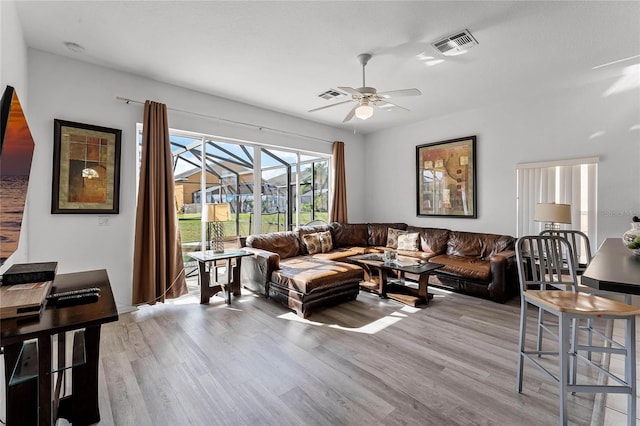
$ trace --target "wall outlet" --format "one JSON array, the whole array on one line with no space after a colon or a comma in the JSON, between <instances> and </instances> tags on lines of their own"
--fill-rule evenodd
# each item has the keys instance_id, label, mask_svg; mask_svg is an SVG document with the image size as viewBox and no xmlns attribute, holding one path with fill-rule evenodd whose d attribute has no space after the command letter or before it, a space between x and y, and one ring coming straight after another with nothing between
<instances>
[{"instance_id":1,"label":"wall outlet","mask_svg":"<svg viewBox=\"0 0 640 426\"><path fill-rule=\"evenodd\" d=\"M109 217L107 216L98 216L98 226L108 226L109 224Z\"/></svg>"}]
</instances>

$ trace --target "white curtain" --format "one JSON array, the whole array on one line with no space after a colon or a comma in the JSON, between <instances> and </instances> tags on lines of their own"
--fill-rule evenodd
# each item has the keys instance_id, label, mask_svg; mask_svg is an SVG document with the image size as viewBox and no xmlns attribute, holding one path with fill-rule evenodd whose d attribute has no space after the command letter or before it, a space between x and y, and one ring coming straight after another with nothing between
<instances>
[{"instance_id":1,"label":"white curtain","mask_svg":"<svg viewBox=\"0 0 640 426\"><path fill-rule=\"evenodd\" d=\"M598 158L581 158L583 159L565 160L541 163L525 163L517 165L517 236L536 235L543 229L544 223L534 222L534 211L537 203L559 203L571 205L572 224L562 225L566 229L580 230L586 233L592 245L596 242L597 206L597 170Z\"/></svg>"}]
</instances>

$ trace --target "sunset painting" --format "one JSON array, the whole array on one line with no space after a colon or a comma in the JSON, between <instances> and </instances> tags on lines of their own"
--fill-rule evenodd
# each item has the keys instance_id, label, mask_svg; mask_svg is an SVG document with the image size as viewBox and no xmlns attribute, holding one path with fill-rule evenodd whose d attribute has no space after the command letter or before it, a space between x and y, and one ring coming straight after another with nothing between
<instances>
[{"instance_id":1,"label":"sunset painting","mask_svg":"<svg viewBox=\"0 0 640 426\"><path fill-rule=\"evenodd\" d=\"M0 266L16 250L18 246L25 202L34 147L34 142L17 95L13 88L8 86L2 98L3 107L10 105L8 109L8 118L2 117L6 121L7 125L0 148Z\"/></svg>"}]
</instances>

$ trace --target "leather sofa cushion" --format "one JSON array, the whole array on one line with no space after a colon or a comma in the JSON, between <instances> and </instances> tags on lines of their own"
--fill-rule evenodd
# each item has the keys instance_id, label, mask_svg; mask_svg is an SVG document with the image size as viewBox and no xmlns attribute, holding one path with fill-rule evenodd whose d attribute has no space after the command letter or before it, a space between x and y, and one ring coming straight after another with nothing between
<instances>
[{"instance_id":1,"label":"leather sofa cushion","mask_svg":"<svg viewBox=\"0 0 640 426\"><path fill-rule=\"evenodd\" d=\"M351 256L374 253L381 253L385 250L377 247L349 247L337 249L327 253L318 253L311 256L318 259L333 260L337 260L344 259Z\"/></svg>"},{"instance_id":2,"label":"leather sofa cushion","mask_svg":"<svg viewBox=\"0 0 640 426\"><path fill-rule=\"evenodd\" d=\"M483 259L502 251L506 250L510 250L514 248L515 241L513 237L500 235L468 232L450 231L447 246L447 254L450 255Z\"/></svg>"},{"instance_id":3,"label":"leather sofa cushion","mask_svg":"<svg viewBox=\"0 0 640 426\"><path fill-rule=\"evenodd\" d=\"M368 246L386 246L387 242L389 228L404 230L407 228L407 224L403 223L367 223L368 229Z\"/></svg>"},{"instance_id":4,"label":"leather sofa cushion","mask_svg":"<svg viewBox=\"0 0 640 426\"><path fill-rule=\"evenodd\" d=\"M277 253L281 259L284 259L300 255L300 244L298 236L296 233L287 231L288 232L279 232L264 234L251 235L247 237L246 244L247 246Z\"/></svg>"},{"instance_id":5,"label":"leather sofa cushion","mask_svg":"<svg viewBox=\"0 0 640 426\"><path fill-rule=\"evenodd\" d=\"M409 226L406 230L410 233L418 232L420 235L420 249L431 256L441 254L445 254L447 250L447 242L449 238L449 229L431 228L426 228Z\"/></svg>"},{"instance_id":6,"label":"leather sofa cushion","mask_svg":"<svg viewBox=\"0 0 640 426\"><path fill-rule=\"evenodd\" d=\"M362 280L364 275L362 268L354 264L346 263L337 261L320 259L310 256L301 256L289 259L280 262L280 269L273 272L271 276L271 281L278 284L305 294L309 294L315 290L324 287L334 286L338 284Z\"/></svg>"},{"instance_id":7,"label":"leather sofa cushion","mask_svg":"<svg viewBox=\"0 0 640 426\"><path fill-rule=\"evenodd\" d=\"M368 246L368 224L345 224L336 222L332 222L330 225L331 230L334 237L334 247L363 246Z\"/></svg>"},{"instance_id":8,"label":"leather sofa cushion","mask_svg":"<svg viewBox=\"0 0 640 426\"><path fill-rule=\"evenodd\" d=\"M459 276L476 280L489 281L491 274L491 261L477 258L464 257L446 254L444 255L435 256L429 260L432 262L446 265L436 272L447 272Z\"/></svg>"},{"instance_id":9,"label":"leather sofa cushion","mask_svg":"<svg viewBox=\"0 0 640 426\"><path fill-rule=\"evenodd\" d=\"M428 260L438 255L432 253L428 253L421 251L401 250L397 250L397 252L398 256L402 256L409 257L422 260Z\"/></svg>"}]
</instances>

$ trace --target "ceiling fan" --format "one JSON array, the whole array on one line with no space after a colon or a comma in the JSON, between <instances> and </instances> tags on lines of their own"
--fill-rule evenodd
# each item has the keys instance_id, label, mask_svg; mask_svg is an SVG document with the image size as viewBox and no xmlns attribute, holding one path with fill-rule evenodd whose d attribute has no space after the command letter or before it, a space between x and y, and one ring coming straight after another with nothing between
<instances>
[{"instance_id":1,"label":"ceiling fan","mask_svg":"<svg viewBox=\"0 0 640 426\"><path fill-rule=\"evenodd\" d=\"M355 101L357 104L352 108L343 121L343 124L351 120L355 116L360 119L365 120L371 117L374 111L373 106L380 107L395 107L404 110L409 111L408 109L392 103L387 100L394 97L409 96L417 96L422 94L417 88L388 91L378 93L376 89L372 87L367 87L365 81L365 67L373 55L365 53L356 56L362 67L362 87L357 88L347 87L339 87L337 88L351 95L352 99L313 109L307 112L313 112L332 107Z\"/></svg>"}]
</instances>

